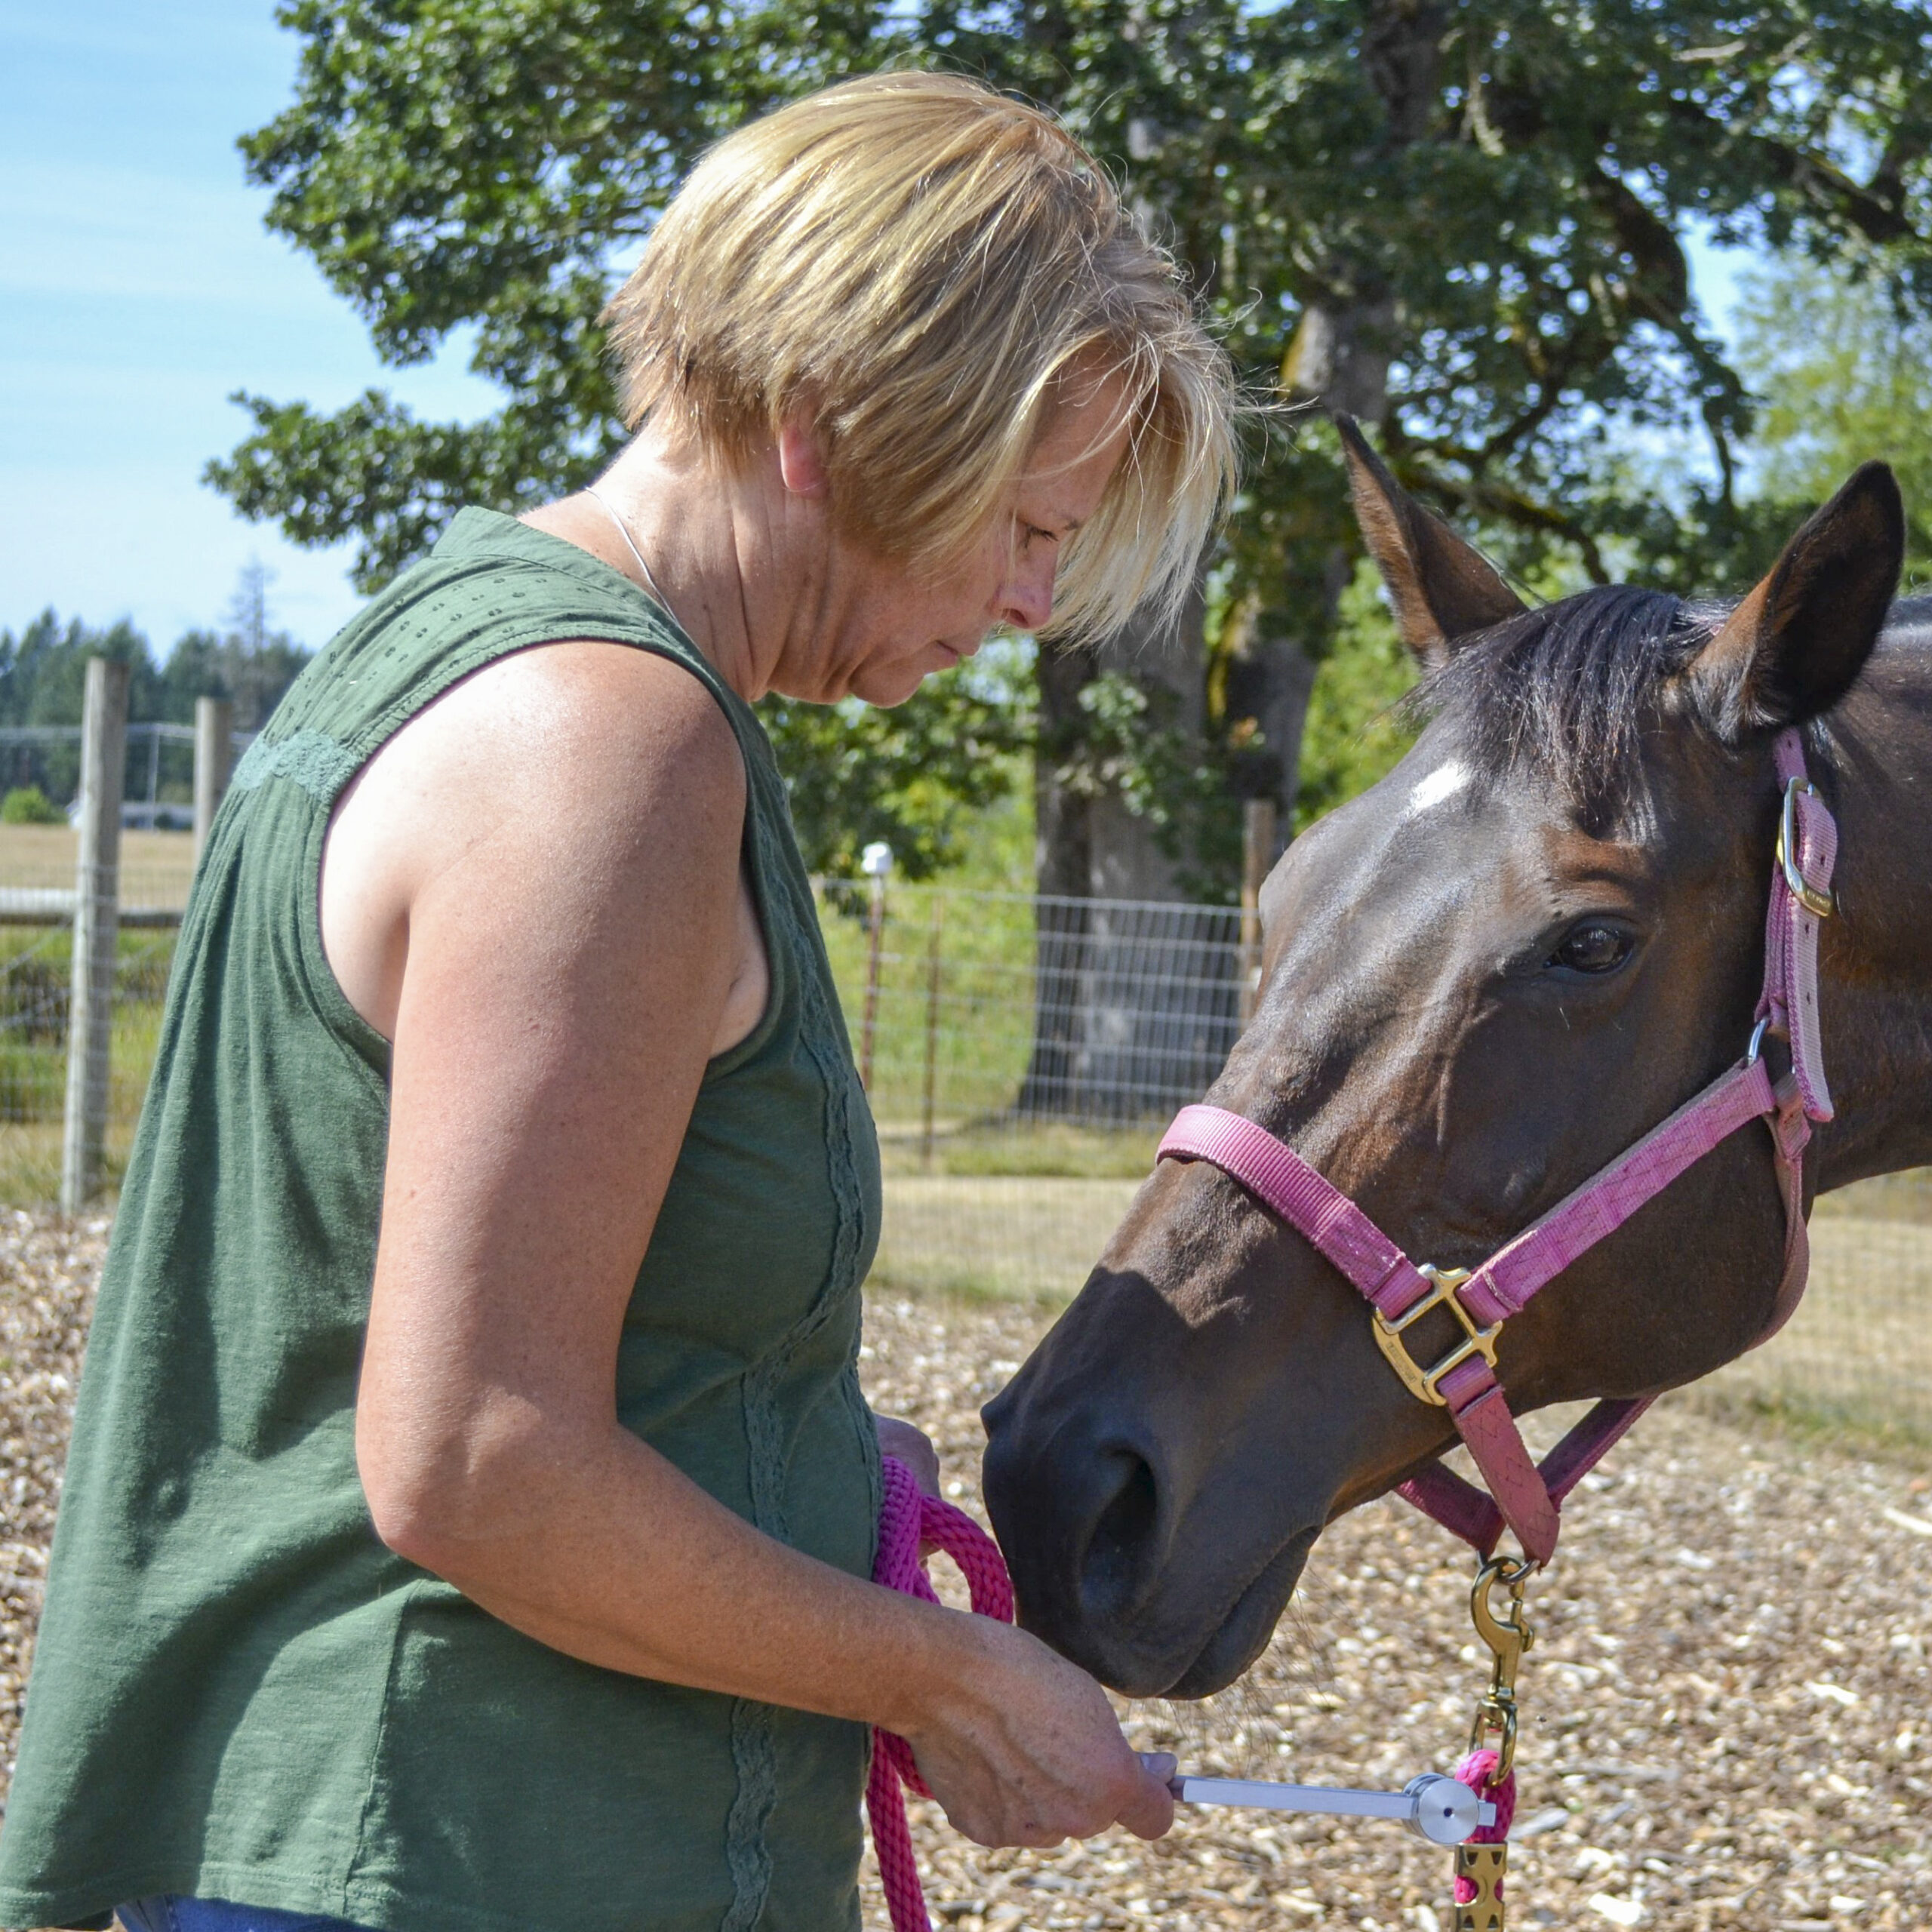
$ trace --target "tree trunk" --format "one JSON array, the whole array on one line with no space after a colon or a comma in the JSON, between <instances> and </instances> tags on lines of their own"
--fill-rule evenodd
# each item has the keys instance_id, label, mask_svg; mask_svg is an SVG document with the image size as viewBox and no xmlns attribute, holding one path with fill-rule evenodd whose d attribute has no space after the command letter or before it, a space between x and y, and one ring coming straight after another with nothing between
<instances>
[{"instance_id":1,"label":"tree trunk","mask_svg":"<svg viewBox=\"0 0 1932 1932\"><path fill-rule=\"evenodd\" d=\"M1198 596L1179 623L1134 627L1096 650L1041 659L1036 780L1038 924L1035 1044L1018 1105L1022 1113L1122 1118L1158 1114L1211 1081L1238 1030L1238 936L1231 913L1225 935L1208 919L1164 909L1183 897L1180 869L1148 823L1080 759L1090 721L1080 697L1103 671L1132 678L1192 740L1204 724L1207 668L1201 600ZM1235 742L1251 741L1253 755L1235 759L1236 789L1273 800L1283 843L1293 824L1300 746L1315 672L1352 568L1354 538L1330 487L1312 486L1303 528L1288 531L1280 590L1238 615L1226 706ZM1281 371L1284 390L1380 424L1385 417L1396 317L1393 299L1371 278L1335 263L1324 296L1308 304ZM1361 60L1387 115L1377 140L1396 147L1426 138L1436 95L1445 16L1439 0L1371 0L1366 9ZM1158 154L1161 131L1139 119L1128 130L1133 159L1144 163ZM1211 287L1219 261L1211 236L1192 238L1195 286Z\"/></svg>"},{"instance_id":2,"label":"tree trunk","mask_svg":"<svg viewBox=\"0 0 1932 1932\"><path fill-rule=\"evenodd\" d=\"M1029 1063L1017 1105L1022 1114L1053 1116L1073 1112L1079 1031L1078 989L1087 934L1087 901L1091 894L1091 798L1079 779L1077 756L1084 721L1079 697L1098 673L1097 654L1090 648L1041 651L1036 669L1038 703L1035 772L1036 921L1034 1036Z\"/></svg>"},{"instance_id":3,"label":"tree trunk","mask_svg":"<svg viewBox=\"0 0 1932 1932\"><path fill-rule=\"evenodd\" d=\"M1292 834L1301 743L1317 666L1330 640L1358 548L1352 528L1324 491L1314 492L1283 534L1282 577L1277 597L1257 599L1237 615L1230 655L1227 709L1238 739L1241 721L1250 722L1254 752L1237 764L1237 781L1245 795L1272 798L1277 808L1278 841L1284 847ZM1389 413L1388 380L1399 323L1394 300L1374 273L1338 260L1324 264L1323 291L1309 300L1281 365L1281 387L1291 398L1383 426ZM1427 139L1437 97L1447 16L1438 0L1373 0L1365 10L1361 54L1364 69L1385 110L1375 144L1386 151Z\"/></svg>"},{"instance_id":4,"label":"tree trunk","mask_svg":"<svg viewBox=\"0 0 1932 1932\"><path fill-rule=\"evenodd\" d=\"M1036 775L1038 916L1034 1048L1018 1104L1021 1114L1110 1121L1155 1118L1204 1088L1224 1060L1238 1023L1235 915L1187 908L1181 866L1147 821L1079 756L1091 722L1080 697L1103 672L1129 678L1147 693L1156 724L1198 742L1205 712L1204 603L1197 595L1176 623L1137 624L1093 651L1043 656L1039 666L1040 748Z\"/></svg>"}]
</instances>

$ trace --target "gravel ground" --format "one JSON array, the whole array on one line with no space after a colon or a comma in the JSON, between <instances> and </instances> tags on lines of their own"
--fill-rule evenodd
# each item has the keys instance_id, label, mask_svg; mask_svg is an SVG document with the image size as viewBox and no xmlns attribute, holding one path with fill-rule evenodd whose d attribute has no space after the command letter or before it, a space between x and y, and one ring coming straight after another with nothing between
<instances>
[{"instance_id":1,"label":"gravel ground","mask_svg":"<svg viewBox=\"0 0 1932 1932\"><path fill-rule=\"evenodd\" d=\"M1814 1440L1749 1432L1668 1404L1644 1423L1573 1503L1560 1562L1531 1596L1541 1638L1524 1669L1524 1728L1510 1921L1515 1927L1850 1928L1932 1929L1932 1496L1919 1466L1860 1457ZM1142 1748L1175 1749L1191 1770L1392 1786L1454 1760L1483 1675L1466 1615L1467 1567L1449 1538L1399 1504L1361 1510L1324 1538L1276 1643L1241 1684L1201 1706L1133 1706L1127 1719ZM1199 1813L1153 1847L1114 1835L1056 1854L981 1852L915 1806L918 1838L936 1919L959 1932L1025 1932L1031 1927L1355 1927L1361 1932L1447 1932L1447 1858L1393 1828ZM0 1214L0 1752L8 1768L91 1290L106 1229ZM919 1422L936 1437L958 1500L977 1511L978 1405L1011 1374L1050 1318L1032 1306L882 1300L869 1311L866 1375L875 1404ZM885 1923L869 1880L868 1926Z\"/></svg>"}]
</instances>

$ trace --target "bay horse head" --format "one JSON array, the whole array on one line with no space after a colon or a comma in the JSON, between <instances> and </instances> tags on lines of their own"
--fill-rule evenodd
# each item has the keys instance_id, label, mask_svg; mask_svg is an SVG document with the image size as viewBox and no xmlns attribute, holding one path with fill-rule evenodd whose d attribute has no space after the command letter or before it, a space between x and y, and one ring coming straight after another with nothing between
<instances>
[{"instance_id":1,"label":"bay horse head","mask_svg":"<svg viewBox=\"0 0 1932 1932\"><path fill-rule=\"evenodd\" d=\"M1890 470L1868 464L1796 534L1765 580L1734 606L1611 586L1527 610L1481 556L1400 490L1352 426L1343 423L1358 518L1407 641L1426 663L1420 738L1388 777L1295 840L1263 890L1263 971L1254 1014L1208 1098L1283 1140L1413 1256L1449 1269L1477 1265L1740 1057L1764 974L1766 895L1781 801L1772 742L1795 727L1842 828L1837 917L1824 939L1824 1035L1840 1109L1806 1160L1804 1193L1932 1157L1932 866L1900 844L1932 822L1932 609L1903 605L1886 629L1903 556L1903 513ZM1455 1438L1444 1409L1414 1399L1378 1346L1361 1297L1311 1245L1217 1165L1161 1161L1074 1303L986 1412L986 1494L1028 1628L1128 1694L1204 1696L1231 1682L1264 1647L1324 1525L1423 1472ZM1766 1330L1783 1272L1786 1223L1767 1134L1737 1132L1560 1274L1501 1330L1495 1372L1515 1412L1586 1397L1638 1398L1692 1380L1738 1355ZM1448 1309L1419 1324L1420 1358L1459 1339Z\"/></svg>"}]
</instances>

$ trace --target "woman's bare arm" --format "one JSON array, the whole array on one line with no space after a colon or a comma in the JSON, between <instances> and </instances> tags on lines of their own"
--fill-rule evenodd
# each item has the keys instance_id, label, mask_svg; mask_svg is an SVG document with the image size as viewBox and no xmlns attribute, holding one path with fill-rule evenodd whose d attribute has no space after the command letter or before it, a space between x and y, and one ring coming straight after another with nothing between
<instances>
[{"instance_id":1,"label":"woman's bare arm","mask_svg":"<svg viewBox=\"0 0 1932 1932\"><path fill-rule=\"evenodd\" d=\"M1025 1634L895 1596L773 1541L711 1498L616 1420L614 1368L623 1312L738 971L734 931L746 781L730 726L695 679L661 659L588 644L525 653L460 687L389 746L331 832L324 900L325 936L352 996L394 1003L392 1115L383 1223L356 1425L358 1464L378 1531L391 1546L540 1641L607 1667L886 1725L907 1736L956 1825L986 1842L1049 1843L1118 1822L1152 1835L1172 1816L1164 1786L1128 1748L1097 1685Z\"/></svg>"}]
</instances>

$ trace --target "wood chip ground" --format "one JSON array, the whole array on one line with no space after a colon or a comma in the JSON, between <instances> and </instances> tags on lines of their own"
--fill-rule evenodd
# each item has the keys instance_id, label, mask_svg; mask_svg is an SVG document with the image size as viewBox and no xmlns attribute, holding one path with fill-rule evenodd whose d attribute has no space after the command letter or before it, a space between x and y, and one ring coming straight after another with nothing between
<instances>
[{"instance_id":1,"label":"wood chip ground","mask_svg":"<svg viewBox=\"0 0 1932 1932\"><path fill-rule=\"evenodd\" d=\"M1523 1783L1510 1890L1512 1927L1851 1928L1927 1932L1932 1924L1932 1496L1922 1465L1717 1420L1681 1402L1662 1405L1571 1505L1560 1561L1533 1598L1540 1639L1524 1669ZM1274 1645L1240 1685L1203 1705L1137 1704L1124 1711L1134 1740L1204 1771L1391 1787L1456 1758L1484 1672L1466 1618L1467 1565L1443 1534L1397 1503L1361 1510L1324 1537ZM1202 1812L1151 1847L1116 1835L1054 1854L985 1852L957 1838L930 1807L914 1807L935 1922L958 1932L1355 1927L1356 1932L1448 1932L1447 1858L1395 1828ZM0 1216L0 1749L8 1770L103 1223L75 1228L14 1213ZM953 1494L977 1512L978 1406L1014 1371L1050 1318L1030 1306L884 1300L869 1309L865 1373L875 1405L921 1423L940 1443ZM868 1870L867 1926L886 1923Z\"/></svg>"}]
</instances>

